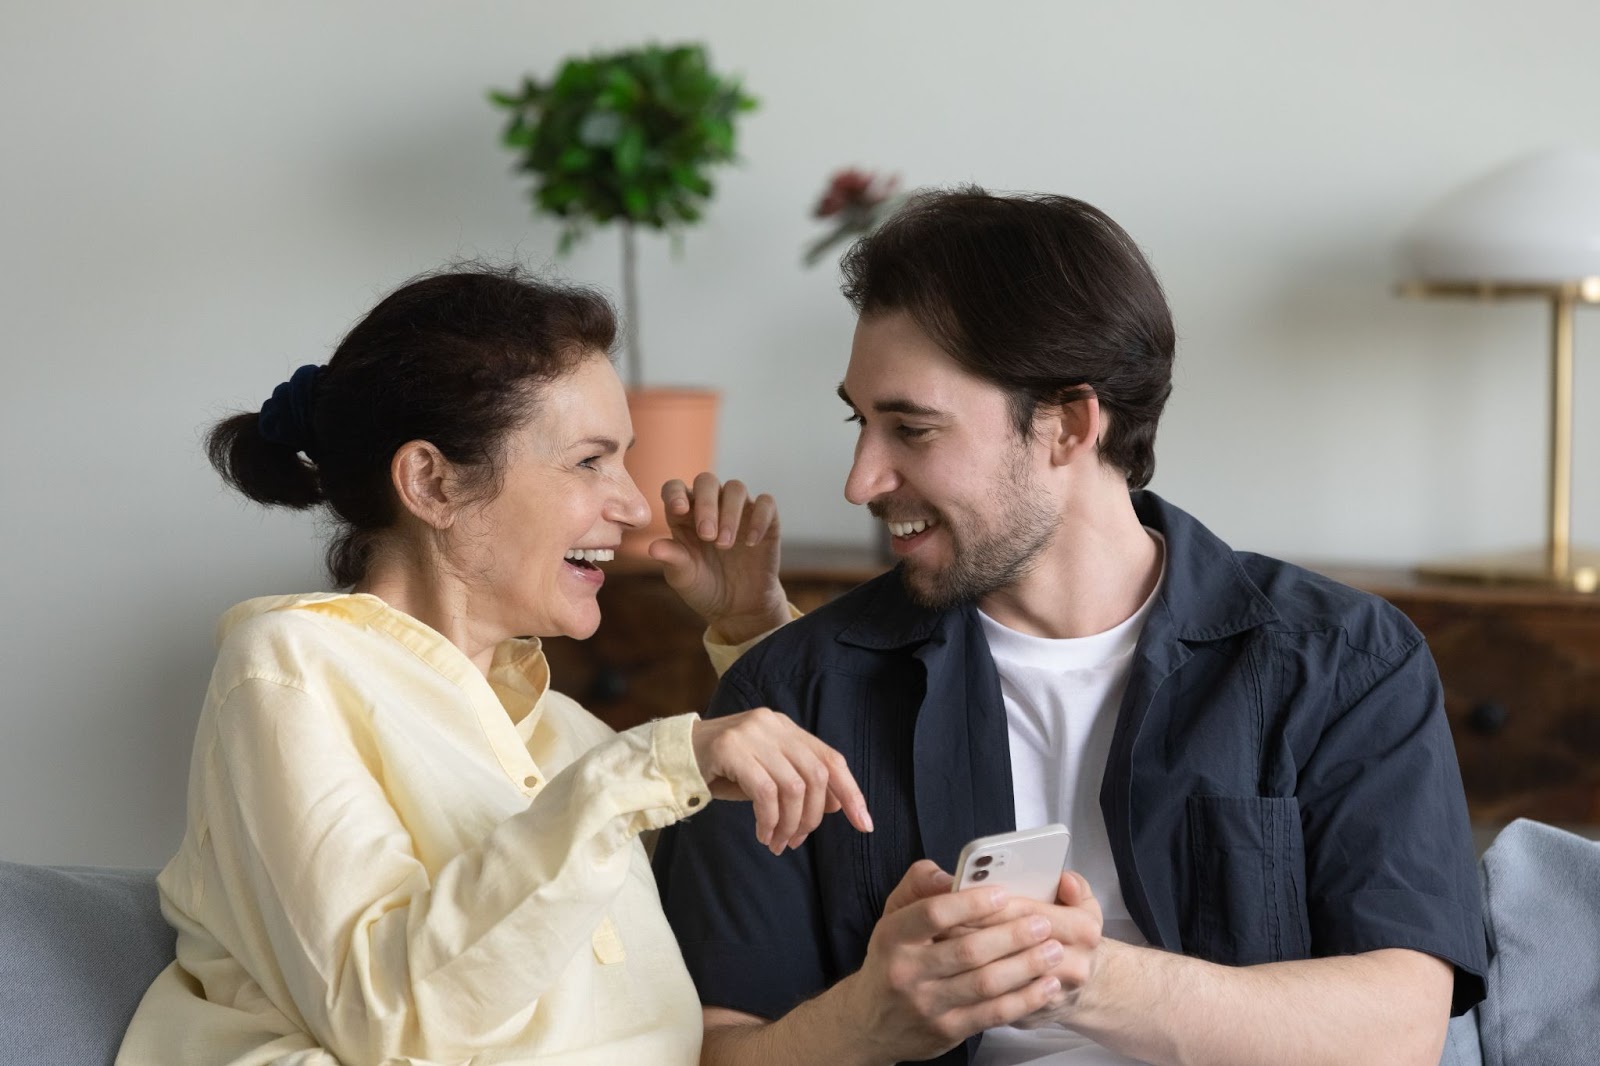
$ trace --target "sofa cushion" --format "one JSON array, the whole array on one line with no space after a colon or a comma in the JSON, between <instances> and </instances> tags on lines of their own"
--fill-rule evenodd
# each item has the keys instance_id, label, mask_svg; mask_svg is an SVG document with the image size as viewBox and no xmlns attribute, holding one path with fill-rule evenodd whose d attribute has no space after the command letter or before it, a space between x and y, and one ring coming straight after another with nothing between
<instances>
[{"instance_id":1,"label":"sofa cushion","mask_svg":"<svg viewBox=\"0 0 1600 1066\"><path fill-rule=\"evenodd\" d=\"M73 1064L99 1066L113 1061L130 1018L150 982L173 959L175 934L160 914L154 871L34 866L0 861L0 1022L0 1064Z\"/></svg>"},{"instance_id":2,"label":"sofa cushion","mask_svg":"<svg viewBox=\"0 0 1600 1066\"><path fill-rule=\"evenodd\" d=\"M1600 843L1536 822L1519 819L1500 832L1481 860L1490 948L1486 998L1476 1010L1484 1066L1535 1066L1595 1062L1600 1042L1600 871Z\"/></svg>"}]
</instances>

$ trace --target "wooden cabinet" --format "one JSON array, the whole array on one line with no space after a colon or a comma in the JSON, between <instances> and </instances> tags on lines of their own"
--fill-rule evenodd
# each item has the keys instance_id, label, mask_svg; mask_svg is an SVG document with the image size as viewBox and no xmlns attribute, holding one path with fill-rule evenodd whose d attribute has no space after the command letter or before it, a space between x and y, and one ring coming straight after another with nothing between
<instances>
[{"instance_id":1,"label":"wooden cabinet","mask_svg":"<svg viewBox=\"0 0 1600 1066\"><path fill-rule=\"evenodd\" d=\"M1337 579L1384 596L1406 613L1426 635L1443 679L1446 705L1474 820L1496 824L1521 815L1549 822L1600 824L1600 596L1550 590L1471 586L1420 580L1404 569L1317 568ZM716 682L701 645L703 625L662 581L654 565L619 565L610 569L599 599L605 621L589 641L551 640L546 644L556 685L620 730L653 718L704 709ZM786 546L783 581L793 603L807 611L886 569L868 550Z\"/></svg>"}]
</instances>

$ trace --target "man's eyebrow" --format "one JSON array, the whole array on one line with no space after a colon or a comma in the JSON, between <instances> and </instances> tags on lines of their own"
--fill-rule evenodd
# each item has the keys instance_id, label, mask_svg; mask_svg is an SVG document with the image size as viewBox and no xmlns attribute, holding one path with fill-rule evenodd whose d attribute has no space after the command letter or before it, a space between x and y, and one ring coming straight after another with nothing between
<instances>
[{"instance_id":1,"label":"man's eyebrow","mask_svg":"<svg viewBox=\"0 0 1600 1066\"><path fill-rule=\"evenodd\" d=\"M902 414L930 418L945 418L947 413L939 409L920 404L908 399L890 398L875 402L872 408L873 412ZM838 397L853 409L858 409L841 383L837 390Z\"/></svg>"}]
</instances>

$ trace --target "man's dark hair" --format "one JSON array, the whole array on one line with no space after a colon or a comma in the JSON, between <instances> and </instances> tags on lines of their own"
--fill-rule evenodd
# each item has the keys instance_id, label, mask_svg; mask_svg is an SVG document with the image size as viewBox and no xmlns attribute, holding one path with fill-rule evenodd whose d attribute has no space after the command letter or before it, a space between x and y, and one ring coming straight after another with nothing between
<instances>
[{"instance_id":1,"label":"man's dark hair","mask_svg":"<svg viewBox=\"0 0 1600 1066\"><path fill-rule=\"evenodd\" d=\"M382 299L346 336L316 378L310 416L317 444L315 459L263 435L257 411L230 416L211 428L206 443L210 461L229 483L257 502L299 509L326 504L337 527L326 558L335 585L352 586L362 579L379 541L398 518L398 503L390 481L390 462L402 444L426 439L467 475L466 489L488 498L499 491L505 439L535 413L543 388L597 353L608 354L616 333L615 315L605 297L592 290L529 278L516 268L471 264L414 279Z\"/></svg>"},{"instance_id":2,"label":"man's dark hair","mask_svg":"<svg viewBox=\"0 0 1600 1066\"><path fill-rule=\"evenodd\" d=\"M1064 403L1091 390L1110 419L1099 450L1103 460L1125 473L1130 488L1147 485L1154 470L1154 440L1159 417L1170 391L1175 339L1170 310L1152 269L1127 233L1100 210L1079 200L1053 195L994 196L977 187L917 194L876 231L856 242L843 261L844 294L860 316L902 310L967 372L1005 389L1018 434L1028 434L1039 406Z\"/></svg>"}]
</instances>

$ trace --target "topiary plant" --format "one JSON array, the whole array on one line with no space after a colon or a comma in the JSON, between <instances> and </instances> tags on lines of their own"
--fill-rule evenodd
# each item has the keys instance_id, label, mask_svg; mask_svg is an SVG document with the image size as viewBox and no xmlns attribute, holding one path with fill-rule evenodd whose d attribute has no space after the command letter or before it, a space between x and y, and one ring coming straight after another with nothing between
<instances>
[{"instance_id":1,"label":"topiary plant","mask_svg":"<svg viewBox=\"0 0 1600 1066\"><path fill-rule=\"evenodd\" d=\"M535 177L531 195L536 211L555 215L564 222L558 249L564 253L593 225L617 222L622 228L624 305L628 382L636 389L642 382L637 295L636 228L670 230L699 221L715 187L706 172L735 158L735 116L757 106L735 80L722 78L711 69L704 48L698 45L654 46L566 60L549 84L525 76L519 93L491 91L490 100L511 112L502 142L519 153L518 169Z\"/></svg>"}]
</instances>

